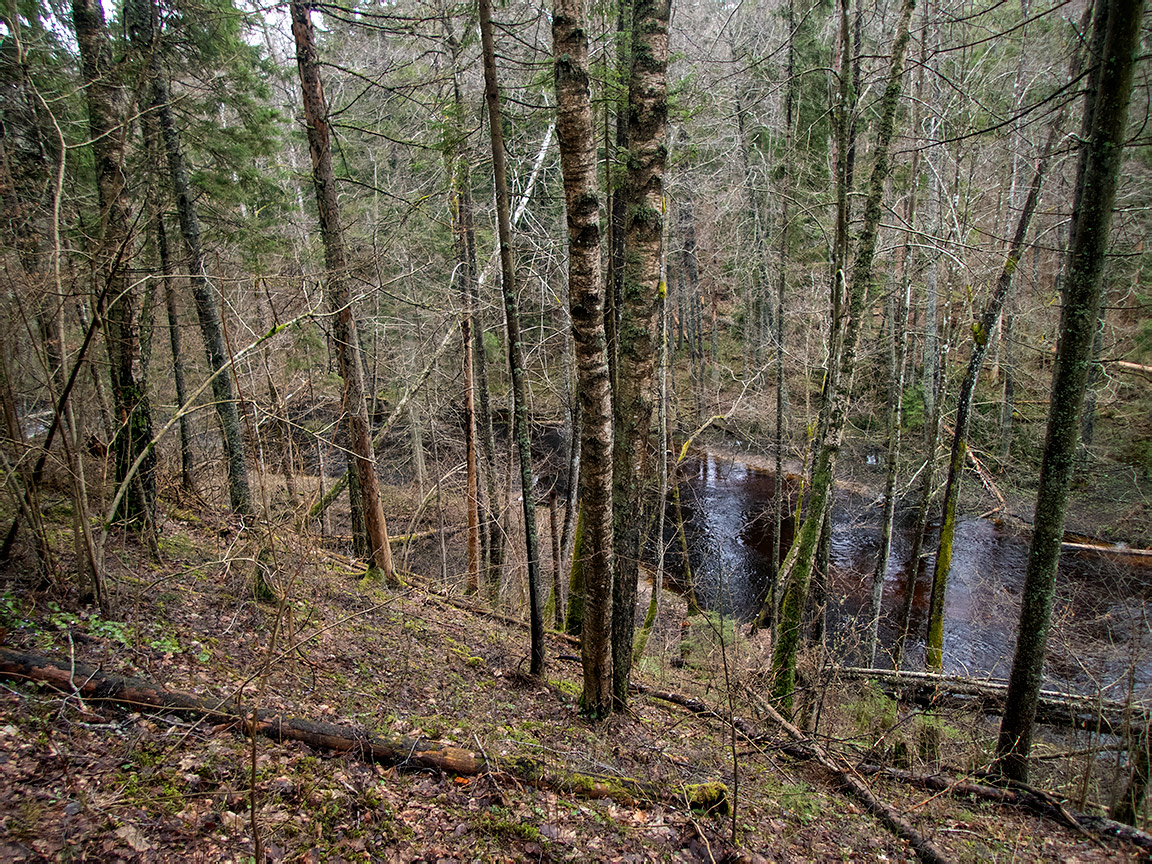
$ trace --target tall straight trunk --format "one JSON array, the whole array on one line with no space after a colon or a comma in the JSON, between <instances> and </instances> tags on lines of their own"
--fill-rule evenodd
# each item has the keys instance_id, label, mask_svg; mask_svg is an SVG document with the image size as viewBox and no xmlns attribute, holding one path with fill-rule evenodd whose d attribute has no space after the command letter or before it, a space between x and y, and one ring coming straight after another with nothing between
<instances>
[{"instance_id":1,"label":"tall straight trunk","mask_svg":"<svg viewBox=\"0 0 1152 864\"><path fill-rule=\"evenodd\" d=\"M464 198L460 190L467 181L467 172L461 154L454 154L453 159L457 164L451 167L453 179L452 205L454 235L457 248L456 281L462 304L461 322L462 364L464 383L464 415L467 476L467 553L468 567L467 588L470 593L478 593L481 567L479 516L478 458L475 414L473 346L471 330L474 315L471 300L471 284L474 277L469 261L465 235Z\"/></svg>"},{"instance_id":2,"label":"tall straight trunk","mask_svg":"<svg viewBox=\"0 0 1152 864\"><path fill-rule=\"evenodd\" d=\"M569 313L565 338L565 375L568 382L567 399L569 418L567 444L567 487L565 491L564 513L561 534L561 544L562 560L566 562L571 560L572 533L574 527L579 479L580 439L580 399L576 391L574 345L571 335L571 318ZM564 303L567 307L567 296Z\"/></svg>"},{"instance_id":3,"label":"tall straight trunk","mask_svg":"<svg viewBox=\"0 0 1152 864\"><path fill-rule=\"evenodd\" d=\"M126 271L133 254L131 203L125 169L126 110L118 68L113 62L101 4L95 0L74 0L72 10L84 76L90 133L95 161L98 196L102 215L100 245L96 258L100 281L107 281L109 302L106 314L108 348L111 361L111 382L118 424L113 442L116 485L125 483L131 465L141 453L146 453L134 480L129 481L116 516L134 526L153 531L155 520L155 455L151 448L152 422L141 355L137 314L137 292Z\"/></svg>"},{"instance_id":4,"label":"tall straight trunk","mask_svg":"<svg viewBox=\"0 0 1152 864\"><path fill-rule=\"evenodd\" d=\"M1023 253L1025 241L1032 217L1037 206L1050 157L1061 136L1066 112L1061 110L1053 121L1035 169L1029 190L1019 216L1014 236L993 293L979 321L972 328L974 340L967 370L959 391L956 417L944 496L940 533L933 576L926 641L926 668L939 672L943 667L943 631L944 605L948 576L951 565L960 488L967 451L967 435L970 422L973 396L988 350L996 335L995 329ZM1070 80L1077 79L1080 65L1078 50L1071 64Z\"/></svg>"},{"instance_id":5,"label":"tall straight trunk","mask_svg":"<svg viewBox=\"0 0 1152 864\"><path fill-rule=\"evenodd\" d=\"M187 393L182 342L176 299L171 253L164 213L164 195L162 191L164 172L163 163L164 159L159 122L154 112L148 112L141 119L145 148L150 169L155 175L149 185L149 206L159 271L167 317L169 342L172 358L172 372L176 393L178 410L187 403ZM178 423L181 472L181 486L187 491L194 490L194 472L190 420L186 413L181 413Z\"/></svg>"},{"instance_id":6,"label":"tall straight trunk","mask_svg":"<svg viewBox=\"0 0 1152 864\"><path fill-rule=\"evenodd\" d=\"M775 464L773 520L772 524L773 554L769 562L767 600L765 607L769 614L766 624L770 627L774 625L778 583L784 500L783 467L784 427L784 374L783 319L787 277L790 187L793 125L793 115L796 107L797 91L794 69L794 3L789 0L787 7L788 42L786 67L787 71L787 86L785 92L785 138L781 170L780 225L776 302L775 363L775 429L774 452Z\"/></svg>"},{"instance_id":7,"label":"tall straight trunk","mask_svg":"<svg viewBox=\"0 0 1152 864\"><path fill-rule=\"evenodd\" d=\"M503 561L503 535L501 526L495 448L495 439L488 382L483 319L481 313L479 272L477 259L473 204L468 151L456 153L457 167L461 173L456 184L457 208L454 212L459 216L458 265L465 267L470 276L466 284L467 296L461 298L467 313L471 341L472 387L474 410L473 433L478 442L477 506L480 523L480 561L489 598L494 602L497 596ZM454 106L462 123L465 116L466 106L459 83L459 54L462 49L452 29L450 20L446 18L445 23L452 60ZM481 466L484 480L483 496L480 491L480 470Z\"/></svg>"},{"instance_id":8,"label":"tall straight trunk","mask_svg":"<svg viewBox=\"0 0 1152 864\"><path fill-rule=\"evenodd\" d=\"M1015 314L1009 310L1003 317L1003 340L1004 344L1003 365L1004 374L1000 423L1000 433L999 456L1002 470L1006 466L1011 454L1015 405L1015 392L1013 344L1015 323Z\"/></svg>"},{"instance_id":9,"label":"tall straight trunk","mask_svg":"<svg viewBox=\"0 0 1152 864\"><path fill-rule=\"evenodd\" d=\"M508 356L513 395L513 432L519 459L527 564L531 644L530 675L541 675L544 667L544 642L537 529L528 418L527 395L511 235L510 197L508 189L491 11L491 0L480 0L479 7L486 98L496 191L497 223L500 250L501 282L505 310L508 344Z\"/></svg>"},{"instance_id":10,"label":"tall straight trunk","mask_svg":"<svg viewBox=\"0 0 1152 864\"><path fill-rule=\"evenodd\" d=\"M165 307L167 315L169 341L172 358L172 369L178 407L184 406L187 401L187 394L182 341L167 233L162 212L157 212L155 226L158 253L163 284ZM182 487L188 491L194 490L194 469L191 438L190 420L186 414L181 414L179 421L179 440Z\"/></svg>"},{"instance_id":11,"label":"tall straight trunk","mask_svg":"<svg viewBox=\"0 0 1152 864\"><path fill-rule=\"evenodd\" d=\"M553 617L553 625L557 631L563 629L564 619L564 606L562 588L562 545L560 529L559 502L554 487L549 493L549 513L550 545L552 557L552 586L551 609Z\"/></svg>"},{"instance_id":12,"label":"tall straight trunk","mask_svg":"<svg viewBox=\"0 0 1152 864\"><path fill-rule=\"evenodd\" d=\"M480 501L476 414L475 405L474 345L472 335L475 313L472 301L476 275L472 221L471 182L467 152L454 145L447 158L451 182L449 201L452 216L453 234L456 251L456 266L454 278L462 310L461 314L462 370L464 382L464 416L467 483L467 558L468 564L467 591L474 594L479 591L484 548L480 535ZM444 25L451 54L454 102L462 122L463 102L457 69L460 47L449 21L445 18Z\"/></svg>"},{"instance_id":13,"label":"tall straight trunk","mask_svg":"<svg viewBox=\"0 0 1152 864\"><path fill-rule=\"evenodd\" d=\"M669 448L668 425L668 314L667 291L663 290L660 297L659 316L660 345L657 374L658 380L658 437L660 457L657 479L656 502L657 511L654 537L657 545L657 558L650 601L641 630L636 639L633 654L633 661L638 663L643 656L649 638L661 608L666 552L665 529L668 492ZM666 267L662 267L661 282L666 284Z\"/></svg>"},{"instance_id":14,"label":"tall straight trunk","mask_svg":"<svg viewBox=\"0 0 1152 864\"><path fill-rule=\"evenodd\" d=\"M172 108L168 85L154 43L159 34L152 31L133 35L139 51L151 51L148 72L152 89L152 106L158 117L187 258L190 283L209 366L214 375L211 383L214 400L223 435L231 510L238 514L251 513L251 496L247 471L246 448L231 375L221 371L231 360L225 344L220 311L207 275L199 220L193 197L187 165L184 158ZM152 15L155 21L157 3L153 0Z\"/></svg>"},{"instance_id":15,"label":"tall straight trunk","mask_svg":"<svg viewBox=\"0 0 1152 864\"><path fill-rule=\"evenodd\" d=\"M613 588L613 702L620 711L626 706L631 672L642 529L647 524L650 499L648 457L653 404L652 387L654 361L655 319L661 290L660 255L664 219L663 182L666 157L668 24L671 10L670 0L635 0L629 90L629 135L624 282L621 287L615 400L613 470L613 509L616 564Z\"/></svg>"},{"instance_id":16,"label":"tall straight trunk","mask_svg":"<svg viewBox=\"0 0 1152 864\"><path fill-rule=\"evenodd\" d=\"M946 376L942 370L943 360L948 354L948 341L940 339L939 305L938 290L940 259L939 254L930 254L925 262L924 285L924 336L920 390L924 405L924 440L925 464L922 472L912 536L912 548L906 564L905 592L896 628L897 634L893 654L893 668L901 669L913 609L928 518L935 486L942 417L942 403ZM942 159L944 155L943 145L936 143L940 137L941 119L934 113L927 120L926 140L932 142L926 157L928 181L930 185L927 202L926 233L929 238L937 238L941 232L941 206L945 194ZM929 5L925 10L925 25L921 51L927 65L929 54L929 23L932 19L932 10ZM938 75L931 75L932 106L938 106L941 98ZM946 322L942 330L949 331Z\"/></svg>"},{"instance_id":17,"label":"tall straight trunk","mask_svg":"<svg viewBox=\"0 0 1152 864\"><path fill-rule=\"evenodd\" d=\"M354 460L369 545L369 563L382 572L384 579L391 583L395 578L385 519L381 503L372 436L364 392L364 377L352 300L345 280L346 262L335 176L332 167L327 109L319 73L319 64L309 10L302 0L292 0L290 6L312 167L312 171L325 256L328 298L334 319L332 330L341 375L344 381L343 406L350 433L351 456Z\"/></svg>"},{"instance_id":18,"label":"tall straight trunk","mask_svg":"<svg viewBox=\"0 0 1152 864\"><path fill-rule=\"evenodd\" d=\"M494 430L486 357L483 317L480 312L480 290L478 280L474 279L470 285L471 307L474 313L472 320L473 370L476 395L476 421L484 476L483 519L482 540L487 567L486 576L489 597L494 602L497 596L504 558L504 537L502 529ZM473 208L469 205L465 211L465 237L471 269L476 272L476 251ZM467 203L471 205L471 190L466 189Z\"/></svg>"},{"instance_id":19,"label":"tall straight trunk","mask_svg":"<svg viewBox=\"0 0 1152 864\"><path fill-rule=\"evenodd\" d=\"M607 346L604 325L605 293L601 275L599 206L596 178L596 143L592 123L588 67L587 10L584 0L554 0L552 24L558 135L565 195L569 248L569 303L577 365L577 392L580 403L580 504L573 561L573 588L569 597L569 621L576 603L575 584L577 572L582 577L581 648L583 687L580 701L582 712L597 719L610 712L612 699L609 654L611 631L611 592L613 561L612 479L613 424Z\"/></svg>"},{"instance_id":20,"label":"tall straight trunk","mask_svg":"<svg viewBox=\"0 0 1152 864\"><path fill-rule=\"evenodd\" d=\"M888 347L889 370L886 477L880 543L873 575L867 654L869 666L875 667L884 584L887 576L896 507L896 484L901 443L901 431L903 415L903 398L908 346L908 328L912 302L913 238L916 222L917 191L920 180L920 155L918 149L913 155L910 172L912 187L908 195L904 222L908 225L901 260L902 291L899 296L893 294L889 315L892 325ZM921 55L910 125L915 130L918 126L918 109L923 100L923 82L926 59L926 39L921 44Z\"/></svg>"},{"instance_id":21,"label":"tall straight trunk","mask_svg":"<svg viewBox=\"0 0 1152 864\"><path fill-rule=\"evenodd\" d=\"M1025 782L1054 597L1054 586L1078 441L1079 421L1092 358L1092 348L1102 291L1102 277L1126 133L1134 64L1144 7L1142 0L1108 0L1106 31L1094 107L1091 138L1081 146L1080 159L1083 180L1079 211L1071 246L1041 472L1015 652L994 767L1006 777Z\"/></svg>"},{"instance_id":22,"label":"tall straight trunk","mask_svg":"<svg viewBox=\"0 0 1152 864\"><path fill-rule=\"evenodd\" d=\"M904 1L895 39L887 84L882 98L875 150L876 154L850 286L848 316L844 331L835 386L830 391L828 420L813 468L809 510L781 574L781 580L785 585L780 624L773 650L774 695L790 710L795 682L796 658L800 640L803 615L820 531L831 496L833 472L849 407L853 372L867 294L873 277L873 265L885 186L889 171L890 149L893 137L914 0Z\"/></svg>"},{"instance_id":23,"label":"tall straight trunk","mask_svg":"<svg viewBox=\"0 0 1152 864\"><path fill-rule=\"evenodd\" d=\"M910 246L905 245L904 288L902 297L894 297L892 319L895 325L889 341L890 378L889 383L887 428L888 448L886 466L886 477L880 543L872 580L867 648L866 653L869 667L875 667L883 591L894 525L896 502L896 485L901 439L902 407L907 349L907 329L911 298L911 275L907 271L909 267Z\"/></svg>"},{"instance_id":24,"label":"tall straight trunk","mask_svg":"<svg viewBox=\"0 0 1152 864\"><path fill-rule=\"evenodd\" d=\"M618 338L625 273L627 193L624 187L624 179L629 151L629 116L627 79L629 67L634 8L634 0L619 0L616 28L616 92L614 100L605 102L605 135L607 139L607 116L610 104L614 105L614 138L611 148L611 157L605 164L606 178L608 225L608 254L604 314L607 355L612 393L616 393L618 353Z\"/></svg>"}]
</instances>

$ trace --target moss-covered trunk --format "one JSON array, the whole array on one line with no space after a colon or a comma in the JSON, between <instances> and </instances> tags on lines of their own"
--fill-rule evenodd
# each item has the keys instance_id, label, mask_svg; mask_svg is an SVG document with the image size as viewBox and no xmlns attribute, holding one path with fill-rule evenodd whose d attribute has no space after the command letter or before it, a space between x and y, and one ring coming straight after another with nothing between
<instances>
[{"instance_id":1,"label":"moss-covered trunk","mask_svg":"<svg viewBox=\"0 0 1152 864\"><path fill-rule=\"evenodd\" d=\"M664 221L663 185L666 158L668 25L671 8L670 0L636 0L634 7L629 95L629 137L624 278L621 286L615 398L613 473L615 576L613 587L613 688L616 707L623 708L627 701L633 649L641 533L648 520L648 509L652 497L649 485L650 430L654 403L652 392L656 337L655 321L660 292L660 255Z\"/></svg>"},{"instance_id":2,"label":"moss-covered trunk","mask_svg":"<svg viewBox=\"0 0 1152 864\"><path fill-rule=\"evenodd\" d=\"M866 297L871 280L885 184L889 172L890 148L893 137L914 0L904 0L893 50L888 80L883 96L875 149L876 154L850 286L848 314L834 387L830 391L828 421L820 443L813 470L809 510L781 572L784 594L777 636L773 650L773 694L790 710L795 683L796 665L805 605L821 527L832 493L832 480L849 406L852 380Z\"/></svg>"},{"instance_id":3,"label":"moss-covered trunk","mask_svg":"<svg viewBox=\"0 0 1152 864\"><path fill-rule=\"evenodd\" d=\"M1032 217L1039 202L1040 193L1051 156L1062 134L1066 112L1060 111L1053 121L1035 169L1029 190L1018 219L1015 233L992 294L978 322L972 325L973 344L968 366L960 388L951 452L945 489L939 541L933 575L926 642L926 665L929 670L940 671L943 667L943 618L947 579L951 564L960 489L967 449L967 434L970 425L973 395L1024 248L1025 241ZM1072 62L1069 78L1074 81L1078 75L1079 61L1077 52Z\"/></svg>"},{"instance_id":4,"label":"moss-covered trunk","mask_svg":"<svg viewBox=\"0 0 1152 864\"><path fill-rule=\"evenodd\" d=\"M583 0L554 0L552 24L558 135L565 194L569 249L569 304L577 367L577 391L580 402L580 506L576 527L567 626L580 621L583 674L582 710L594 718L606 715L612 706L609 658L613 545L612 520L612 463L613 431L607 348L604 324L605 293L601 275L599 200L596 184L596 143L593 132L588 70L587 9Z\"/></svg>"},{"instance_id":5,"label":"moss-covered trunk","mask_svg":"<svg viewBox=\"0 0 1152 864\"><path fill-rule=\"evenodd\" d=\"M247 472L246 447L230 374L220 371L230 363L230 355L225 345L220 310L207 275L199 221L187 165L182 150L167 81L161 65L159 52L153 50L149 67L153 96L153 107L158 117L187 260L189 279L209 366L214 374L211 384L214 401L223 435L231 509L239 515L251 512L250 487Z\"/></svg>"},{"instance_id":6,"label":"moss-covered trunk","mask_svg":"<svg viewBox=\"0 0 1152 864\"><path fill-rule=\"evenodd\" d=\"M1068 258L1068 272L1033 529L1008 695L999 735L995 767L1006 777L1025 781L1054 597L1054 586L1079 435L1079 421L1092 358L1092 348L1100 302L1103 270L1126 131L1134 64L1144 7L1142 0L1100 0L1108 7L1106 24L1098 8L1097 28L1106 27L1090 139L1082 145L1080 156L1083 177L1082 194Z\"/></svg>"}]
</instances>

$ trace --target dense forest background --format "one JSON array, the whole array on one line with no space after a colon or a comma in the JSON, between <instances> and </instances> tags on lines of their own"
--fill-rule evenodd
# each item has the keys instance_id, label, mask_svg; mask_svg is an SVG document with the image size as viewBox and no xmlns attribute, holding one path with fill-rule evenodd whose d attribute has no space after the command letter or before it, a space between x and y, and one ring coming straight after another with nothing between
<instances>
[{"instance_id":1,"label":"dense forest background","mask_svg":"<svg viewBox=\"0 0 1152 864\"><path fill-rule=\"evenodd\" d=\"M121 5L13 0L0 10L0 191L4 204L0 314L5 628L35 596L123 621L141 589L123 575L143 559L163 568L179 530L209 519L253 602L282 604L298 590L291 563L305 546L359 559L391 589L425 581L452 595L473 594L497 615L530 622L531 674L544 671L544 627L582 638L581 710L593 719L625 705L661 604L665 570L696 611L680 497L688 448L772 470L773 563L753 623L716 618L721 650L755 623L771 640L746 670L785 712L819 667L829 586L833 488L883 515L850 657L859 667L941 671L943 600L957 509L1029 531L1054 424L1074 424L1067 529L1061 500L1055 540L1135 548L1134 617L1123 640L1137 671L1148 648L1144 549L1152 545L1152 296L1149 28L1121 0L828 2L566 4L318 3L263 7L218 0L129 0ZM1106 208L1100 302L1075 313L1092 319L1085 375L1083 411L1050 417L1057 354L1079 276L1075 234ZM1083 188L1108 111L1105 53L1126 19L1136 22L1114 200L1103 207ZM1138 822L1148 770L1147 708L1102 748L1129 754L1091 800ZM913 563L888 561L894 522L914 529ZM589 123L575 142L566 102L584 92ZM572 196L576 144L592 156L582 198ZM586 57L558 46L568 21L587 39ZM1124 692L1100 690L1136 706L1148 696L1134 670ZM1012 760L1015 737L995 751L1006 776L1028 777ZM926 621L912 615L916 576L932 597ZM912 573L898 602L886 598L891 568ZM924 752L939 759L940 737L927 722ZM795 706L802 728L814 721L808 696ZM881 614L898 639L879 644ZM595 272L576 253L600 250ZM588 76L563 90L568 69Z\"/></svg>"}]
</instances>

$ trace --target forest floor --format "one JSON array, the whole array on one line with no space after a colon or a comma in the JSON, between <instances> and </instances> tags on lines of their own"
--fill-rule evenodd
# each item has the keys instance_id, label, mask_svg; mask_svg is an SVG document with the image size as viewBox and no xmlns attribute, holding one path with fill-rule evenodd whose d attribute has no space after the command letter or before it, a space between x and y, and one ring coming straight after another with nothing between
<instances>
[{"instance_id":1,"label":"forest floor","mask_svg":"<svg viewBox=\"0 0 1152 864\"><path fill-rule=\"evenodd\" d=\"M731 725L649 696L633 696L628 711L591 724L577 710L581 671L572 639L550 633L546 675L527 677L528 636L524 625L488 613L455 582L442 579L434 539L417 558L406 587L386 590L319 536L302 537L287 524L247 528L205 506L172 507L162 527L159 562L133 539L121 537L107 555L115 609L104 616L77 603L71 586L30 591L21 560L0 571L0 644L154 682L158 687L320 721L452 743L499 765L530 756L555 775L599 778L593 790L529 782L512 769L465 777L376 764L290 742L246 738L236 724L197 721L141 706L134 708L11 680L0 683L0 861L253 861L255 823L268 861L914 861L911 848L845 792L819 763L783 753L790 737L760 712L766 646L707 616L687 616L683 600L669 593L635 680L651 688L679 693L713 707L719 717L739 715L764 732L754 740L734 737ZM953 861L1107 861L1148 859L1134 846L1089 836L1020 808L928 791L894 778L865 777L869 789ZM848 682L822 689L817 740L852 763L890 757L906 767L927 768L915 756L922 717L869 687ZM945 765L967 777L986 763L996 724L976 714L938 716ZM713 781L727 783L736 812L700 812L685 804L693 786ZM621 777L643 781L652 793L591 798L591 791L620 788ZM522 603L515 581L502 594L511 608ZM272 591L257 591L257 568ZM60 539L72 522L61 514Z\"/></svg>"}]
</instances>

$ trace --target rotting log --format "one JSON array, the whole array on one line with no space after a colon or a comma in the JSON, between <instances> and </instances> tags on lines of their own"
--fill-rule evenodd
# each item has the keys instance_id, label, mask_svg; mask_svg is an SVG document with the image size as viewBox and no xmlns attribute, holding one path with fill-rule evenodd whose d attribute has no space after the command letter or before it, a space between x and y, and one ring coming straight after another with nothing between
<instances>
[{"instance_id":1,"label":"rotting log","mask_svg":"<svg viewBox=\"0 0 1152 864\"><path fill-rule=\"evenodd\" d=\"M838 667L832 671L833 676L846 679L871 680L881 684L886 695L903 702L939 708L976 708L988 714L1002 714L1007 688L1006 682L965 678L922 672L912 672L852 667ZM1131 725L1138 728L1147 724L1152 711L1149 706L1049 690L1041 691L1036 721L1046 725L1122 735Z\"/></svg>"},{"instance_id":2,"label":"rotting log","mask_svg":"<svg viewBox=\"0 0 1152 864\"><path fill-rule=\"evenodd\" d=\"M503 774L529 784L587 798L609 798L632 807L645 801L657 801L715 812L726 807L727 798L718 791L727 787L718 781L675 788L632 778L578 772L529 757L495 758L441 741L372 732L364 729L286 716L269 709L257 711L255 720L234 700L205 698L165 688L155 682L103 672L93 666L0 647L0 679L37 682L93 702L108 702L136 710L150 709L231 726L278 741L297 741L314 748L349 754L367 761L401 768L437 770L456 775Z\"/></svg>"}]
</instances>

